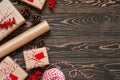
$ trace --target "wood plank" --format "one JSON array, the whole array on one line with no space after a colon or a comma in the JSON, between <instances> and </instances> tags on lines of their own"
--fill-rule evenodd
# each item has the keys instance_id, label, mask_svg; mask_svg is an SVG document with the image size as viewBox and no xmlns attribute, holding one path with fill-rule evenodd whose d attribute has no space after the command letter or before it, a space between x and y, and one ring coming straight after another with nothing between
<instances>
[{"instance_id":1,"label":"wood plank","mask_svg":"<svg viewBox=\"0 0 120 80\"><path fill-rule=\"evenodd\" d=\"M57 4L55 10L54 8L54 13L62 13L60 14L65 13L120 13L120 6L119 6L115 7L117 6L113 7L100 7L86 6L81 6L78 4L72 4L68 5L62 4ZM47 9L47 4L42 12L44 14L48 14L53 13L51 10L50 11L48 7Z\"/></svg>"},{"instance_id":2,"label":"wood plank","mask_svg":"<svg viewBox=\"0 0 120 80\"><path fill-rule=\"evenodd\" d=\"M42 11L43 14L60 13L63 13L61 14L66 13L120 13L120 1L113 2L113 3L109 1L105 0L90 0L92 1L84 0L59 0L56 5L56 8L55 8L53 13L48 7L47 1L46 3L43 10ZM31 7L31 9L34 13L35 12L41 13L41 11L35 8ZM16 7L18 7L19 10L19 6L21 6L24 4L18 4L14 3L17 1L15 0L16 1L12 0L11 0Z\"/></svg>"},{"instance_id":3,"label":"wood plank","mask_svg":"<svg viewBox=\"0 0 120 80\"><path fill-rule=\"evenodd\" d=\"M93 36L58 36L53 38L49 39L51 38L44 39L47 47L48 47L48 48L50 52L50 56L53 57L62 57L66 56L66 58L68 57L83 58L98 58L96 57L101 58L111 58L109 57L113 58L114 57L119 58L120 56L120 46L119 48L120 44L120 37L114 36L115 37L107 36L97 36L99 37ZM58 55L55 55L56 54Z\"/></svg>"},{"instance_id":4,"label":"wood plank","mask_svg":"<svg viewBox=\"0 0 120 80\"><path fill-rule=\"evenodd\" d=\"M52 28L51 34L54 35L70 35L75 36L73 35L89 36L103 36L101 35L110 36L116 36L120 34L119 31L120 31L119 27L120 23L119 24L120 16L119 14L49 14L47 15L42 15L43 19L44 19L48 20L49 24L53 27Z\"/></svg>"},{"instance_id":5,"label":"wood plank","mask_svg":"<svg viewBox=\"0 0 120 80\"><path fill-rule=\"evenodd\" d=\"M119 0L61 0L57 1L57 3L66 4L67 5L72 4L76 4L74 3L79 4L82 6L96 6L103 7L104 5L109 7L114 6L119 6Z\"/></svg>"}]
</instances>

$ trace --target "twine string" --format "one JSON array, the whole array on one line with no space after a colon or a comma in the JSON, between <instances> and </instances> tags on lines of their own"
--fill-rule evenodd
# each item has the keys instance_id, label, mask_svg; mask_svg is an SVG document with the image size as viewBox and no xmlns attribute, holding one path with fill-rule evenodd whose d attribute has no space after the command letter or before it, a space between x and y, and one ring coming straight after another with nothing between
<instances>
[{"instance_id":1,"label":"twine string","mask_svg":"<svg viewBox=\"0 0 120 80\"><path fill-rule=\"evenodd\" d=\"M78 74L79 73L85 77L85 78L90 79L88 78L92 78L96 75L94 74L93 74L89 76L88 76L80 70L77 70L74 65L67 62L63 62L65 61L61 62L57 62L52 64L46 68L47 71L50 67L54 66L54 67L58 64L64 64L72 67L73 69L68 72L70 77L75 78Z\"/></svg>"}]
</instances>

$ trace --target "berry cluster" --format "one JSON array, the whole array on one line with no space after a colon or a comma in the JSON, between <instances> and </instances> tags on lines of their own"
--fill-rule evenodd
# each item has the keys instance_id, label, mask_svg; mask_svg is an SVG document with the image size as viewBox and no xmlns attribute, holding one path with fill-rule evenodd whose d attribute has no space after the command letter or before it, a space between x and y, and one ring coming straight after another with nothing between
<instances>
[{"instance_id":1,"label":"berry cluster","mask_svg":"<svg viewBox=\"0 0 120 80\"><path fill-rule=\"evenodd\" d=\"M55 6L55 4L57 0L49 0L48 3L50 9L53 10L54 10Z\"/></svg>"}]
</instances>

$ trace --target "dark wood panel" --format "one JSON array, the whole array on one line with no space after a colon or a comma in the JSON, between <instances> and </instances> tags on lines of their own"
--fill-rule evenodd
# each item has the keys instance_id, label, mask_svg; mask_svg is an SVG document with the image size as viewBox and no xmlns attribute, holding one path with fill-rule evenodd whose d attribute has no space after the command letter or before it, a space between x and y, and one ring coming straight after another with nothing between
<instances>
[{"instance_id":1,"label":"dark wood panel","mask_svg":"<svg viewBox=\"0 0 120 80\"><path fill-rule=\"evenodd\" d=\"M65 57L63 56L70 57L80 58L83 57L81 58L89 57L94 58L92 57L98 58L96 57L100 58L104 58L102 57L107 58L108 56L108 58L112 57L111 58L115 57L118 58L120 57L120 40L119 42L120 38L119 37L103 36L95 37L97 36L56 36L58 37L54 37L54 39L45 39L46 47L47 45L50 52L50 56L53 57ZM55 55L56 54L58 55Z\"/></svg>"},{"instance_id":2,"label":"dark wood panel","mask_svg":"<svg viewBox=\"0 0 120 80\"><path fill-rule=\"evenodd\" d=\"M118 14L49 14L51 15L47 14L49 15L42 15L43 19L44 19L48 20L49 24L53 27L52 28L51 34L54 35L77 35L94 36L92 35L100 36L104 35L109 36L114 36L114 35L116 36L120 34L119 31L120 31L119 27L120 23L119 24L120 19L120 15Z\"/></svg>"},{"instance_id":3,"label":"dark wood panel","mask_svg":"<svg viewBox=\"0 0 120 80\"><path fill-rule=\"evenodd\" d=\"M81 6L90 6L91 7L92 6L97 7L95 6L100 7L112 7L119 6L120 1L118 0L60 0L56 3L67 4L65 5L75 4L79 4Z\"/></svg>"},{"instance_id":4,"label":"dark wood panel","mask_svg":"<svg viewBox=\"0 0 120 80\"><path fill-rule=\"evenodd\" d=\"M47 1L46 4L43 10L42 11L43 14L59 13L120 13L120 1L114 1L113 3L109 1L105 0L58 0L57 4L56 5L56 9L55 7L54 12L49 9L48 6ZM36 12L41 13L41 11L32 7L31 6L31 10L36 13ZM14 0L13 0L13 4L17 7L19 7L22 5L20 4L16 4Z\"/></svg>"},{"instance_id":5,"label":"dark wood panel","mask_svg":"<svg viewBox=\"0 0 120 80\"><path fill-rule=\"evenodd\" d=\"M55 9L54 12L55 13L120 13L120 9L119 11L120 7L119 6L117 7L110 7L112 8L106 7L92 7L88 6L87 8L87 6L83 6L83 7L78 4L72 4L68 5L62 4L57 4ZM48 13L52 13L51 10L50 11L47 7L43 9L45 10L41 13L47 14Z\"/></svg>"},{"instance_id":6,"label":"dark wood panel","mask_svg":"<svg viewBox=\"0 0 120 80\"><path fill-rule=\"evenodd\" d=\"M95 77L92 80L119 80L120 77L119 77L120 73L119 72L116 72L116 70L119 71L120 69L119 67L120 67L119 62L117 63L117 61L119 61L119 59L117 61L115 60L116 58L114 59L114 58L105 58L105 59L102 59L102 58L59 58L59 59L51 59L52 62L62 61L64 60L69 62L75 64L77 68L78 67L78 69L82 70L82 71L84 71L86 74L90 75L91 74L95 73ZM74 80L79 80L82 79L82 80L87 80L81 76L81 77L78 77L75 79ZM70 70L68 67L67 68L63 69L64 72L65 72L66 75L68 70ZM113 61L113 63L111 63ZM116 61L116 62L114 62L114 61ZM114 63L116 63L115 65ZM116 67L116 65L118 66ZM97 61L99 61L97 62ZM115 70L115 69L117 69ZM109 66L108 66L109 65ZM112 67L111 67L112 66ZM117 67L118 67L118 68ZM64 71L65 70L65 71Z\"/></svg>"}]
</instances>

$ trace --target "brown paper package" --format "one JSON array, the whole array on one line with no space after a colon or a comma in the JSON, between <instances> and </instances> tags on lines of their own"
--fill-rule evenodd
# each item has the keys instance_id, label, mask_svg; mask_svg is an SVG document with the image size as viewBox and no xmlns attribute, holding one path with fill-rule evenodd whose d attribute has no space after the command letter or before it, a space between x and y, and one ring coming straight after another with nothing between
<instances>
[{"instance_id":1,"label":"brown paper package","mask_svg":"<svg viewBox=\"0 0 120 80\"><path fill-rule=\"evenodd\" d=\"M10 72L11 75L12 73L13 74L18 77L18 80L24 80L27 76L28 74L15 62L14 61L11 57L7 56L0 64L0 80L4 80L2 79L7 80L9 80L5 78L9 75L9 74L9 72L8 75L6 75L7 73L4 72L5 69L6 71ZM13 67L17 66L16 68ZM13 66L13 65L14 65L15 66Z\"/></svg>"},{"instance_id":2,"label":"brown paper package","mask_svg":"<svg viewBox=\"0 0 120 80\"><path fill-rule=\"evenodd\" d=\"M41 47L43 48L38 48L27 50L26 49L23 53L25 61L27 71L28 70L29 70L33 68L39 67L43 67L49 64L49 61L47 52L46 47ZM39 60L36 59L35 55L41 52L42 52L43 52L44 56L45 57Z\"/></svg>"},{"instance_id":3,"label":"brown paper package","mask_svg":"<svg viewBox=\"0 0 120 80\"><path fill-rule=\"evenodd\" d=\"M4 39L6 37L12 32L25 22L25 20L22 16L15 8L11 3L9 0L4 0L0 2L0 23L4 23L4 21L8 21L10 19L14 17L15 21L16 19L16 24L15 24L7 29L0 28L0 41ZM8 14L7 15L7 16L4 15ZM6 14L6 12L7 12L7 13Z\"/></svg>"}]
</instances>

